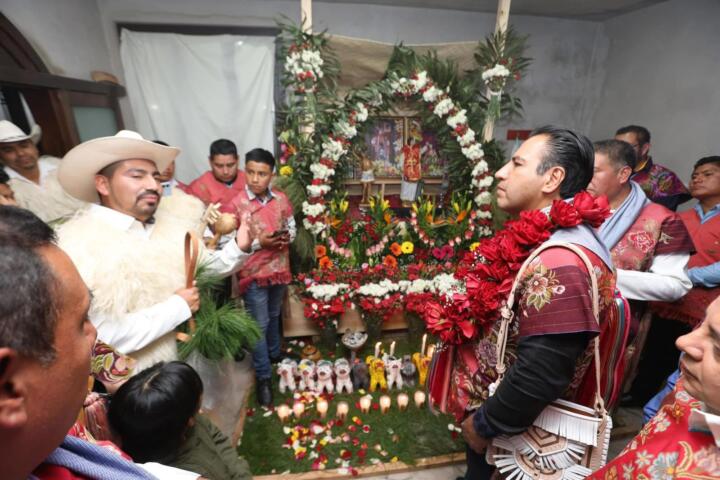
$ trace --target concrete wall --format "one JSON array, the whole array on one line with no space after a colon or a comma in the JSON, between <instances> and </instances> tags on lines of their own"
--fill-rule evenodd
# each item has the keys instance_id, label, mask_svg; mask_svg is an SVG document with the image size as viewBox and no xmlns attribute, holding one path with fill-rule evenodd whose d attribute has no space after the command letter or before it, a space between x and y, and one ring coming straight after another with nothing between
<instances>
[{"instance_id":1,"label":"concrete wall","mask_svg":"<svg viewBox=\"0 0 720 480\"><path fill-rule=\"evenodd\" d=\"M602 101L594 117L592 132L595 139L611 137L619 126L631 123L645 125L653 136L651 152L656 161L674 169L687 184L694 162L703 156L720 153L720 30L717 23L720 18L720 3L716 0L672 0L667 2L612 19L605 23L606 33L610 40L610 50L606 66L607 75L602 92Z\"/></svg>"},{"instance_id":2,"label":"concrete wall","mask_svg":"<svg viewBox=\"0 0 720 480\"><path fill-rule=\"evenodd\" d=\"M93 0L3 0L0 6L0 10L20 31L36 50L52 73L80 79L90 79L90 71L95 70L110 71L111 67L106 43L97 3Z\"/></svg>"}]
</instances>

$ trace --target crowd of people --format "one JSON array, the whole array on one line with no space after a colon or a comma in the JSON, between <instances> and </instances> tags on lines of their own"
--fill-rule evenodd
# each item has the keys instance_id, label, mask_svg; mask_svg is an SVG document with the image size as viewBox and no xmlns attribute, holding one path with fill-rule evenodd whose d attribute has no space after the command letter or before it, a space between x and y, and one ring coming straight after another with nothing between
<instances>
[{"instance_id":1,"label":"crowd of people","mask_svg":"<svg viewBox=\"0 0 720 480\"><path fill-rule=\"evenodd\" d=\"M286 195L273 187L274 154L258 147L246 152L242 171L235 143L222 138L209 145L209 171L185 186L173 177L178 149L129 131L84 142L60 159L39 155L37 130L28 135L10 121L0 121L0 318L0 469L4 478L250 478L250 470L223 433L199 412L204 384L193 368L177 360L176 331L201 306L198 287L185 285L184 237L188 230L205 236L209 210L235 214L239 227L214 249L203 249L203 262L212 273L228 278L231 294L241 298L263 334L252 353L258 403L273 406L272 367L281 355L281 306L291 277L289 247L297 233L292 207ZM716 247L720 231L720 156L704 157L695 164L688 190L679 177L650 157L650 132L644 127L632 125L618 129L614 138L595 142L571 130L555 127L537 128L495 175L498 208L521 219L538 210L547 214L555 203L589 191L593 221L586 221L578 204L581 222L562 224L535 246L542 249L517 289L514 359L491 397L467 410L461 429L467 444L467 479L488 478L495 472L484 454L495 437L523 433L549 403L559 398L591 403L595 384L590 366L591 339L598 337L605 353L622 344L627 357L602 376L624 381L622 403L647 406L653 416L626 449L592 478L649 478L664 465L664 479L690 471L695 479L720 477L720 386L720 302L720 251ZM77 413L94 401L87 384L91 372L99 389L111 395L102 442ZM631 314L621 342L616 339L622 328L608 319L616 303L616 290L629 302ZM591 270L574 251L559 246L543 247L543 241L571 243L589 259ZM593 313L593 279L599 284L600 318ZM675 210L692 198L698 203L678 214Z\"/></svg>"}]
</instances>

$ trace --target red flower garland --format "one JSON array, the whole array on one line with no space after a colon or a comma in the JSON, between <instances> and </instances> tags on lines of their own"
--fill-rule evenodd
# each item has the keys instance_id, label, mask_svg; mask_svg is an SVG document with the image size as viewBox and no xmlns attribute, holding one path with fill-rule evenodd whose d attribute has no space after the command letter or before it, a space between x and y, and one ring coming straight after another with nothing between
<instances>
[{"instance_id":1,"label":"red flower garland","mask_svg":"<svg viewBox=\"0 0 720 480\"><path fill-rule=\"evenodd\" d=\"M461 344L476 338L480 331L490 327L499 316L499 311L508 296L517 272L524 261L534 249L547 240L555 229L572 227L585 223L594 228L598 228L611 213L606 196L596 198L584 191L577 194L571 203L555 199L548 215L539 210L521 212L519 219L507 222L504 229L496 233L494 237L482 241L474 253L466 253L454 276L466 285L465 294L455 294L451 300L435 298L427 301L423 316L429 331L446 343Z\"/></svg>"}]
</instances>

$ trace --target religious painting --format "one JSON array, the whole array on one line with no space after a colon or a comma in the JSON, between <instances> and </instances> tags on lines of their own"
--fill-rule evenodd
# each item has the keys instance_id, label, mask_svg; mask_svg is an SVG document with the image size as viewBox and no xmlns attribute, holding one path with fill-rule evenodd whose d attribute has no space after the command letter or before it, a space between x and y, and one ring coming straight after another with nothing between
<instances>
[{"instance_id":1,"label":"religious painting","mask_svg":"<svg viewBox=\"0 0 720 480\"><path fill-rule=\"evenodd\" d=\"M369 121L365 134L364 139L368 157L373 161L375 175L379 177L399 178L402 174L402 149L404 144L405 122L404 117L377 117Z\"/></svg>"},{"instance_id":2,"label":"religious painting","mask_svg":"<svg viewBox=\"0 0 720 480\"><path fill-rule=\"evenodd\" d=\"M407 131L408 135L407 140L414 139L416 144L420 144L420 161L423 178L441 178L445 173L447 166L447 162L440 152L438 138L435 132L423 128L420 117L409 117L407 120L408 126Z\"/></svg>"}]
</instances>

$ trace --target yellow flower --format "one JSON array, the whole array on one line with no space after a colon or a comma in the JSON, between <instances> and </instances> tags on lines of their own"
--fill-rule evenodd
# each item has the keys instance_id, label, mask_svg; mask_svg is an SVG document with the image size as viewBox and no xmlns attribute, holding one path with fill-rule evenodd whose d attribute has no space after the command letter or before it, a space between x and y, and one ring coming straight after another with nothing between
<instances>
[{"instance_id":1,"label":"yellow flower","mask_svg":"<svg viewBox=\"0 0 720 480\"><path fill-rule=\"evenodd\" d=\"M288 176L292 175L293 171L293 169L292 167L288 165L285 165L281 167L279 172L281 176Z\"/></svg>"},{"instance_id":2,"label":"yellow flower","mask_svg":"<svg viewBox=\"0 0 720 480\"><path fill-rule=\"evenodd\" d=\"M469 247L470 251L473 252L479 247L480 243L478 242L473 242Z\"/></svg>"},{"instance_id":3,"label":"yellow flower","mask_svg":"<svg viewBox=\"0 0 720 480\"><path fill-rule=\"evenodd\" d=\"M414 250L414 246L412 242L406 241L402 243L401 247L402 253L407 254L412 254Z\"/></svg>"},{"instance_id":4,"label":"yellow flower","mask_svg":"<svg viewBox=\"0 0 720 480\"><path fill-rule=\"evenodd\" d=\"M345 212L347 211L349 206L349 202L346 200L344 200L340 202L340 211L344 213Z\"/></svg>"}]
</instances>

